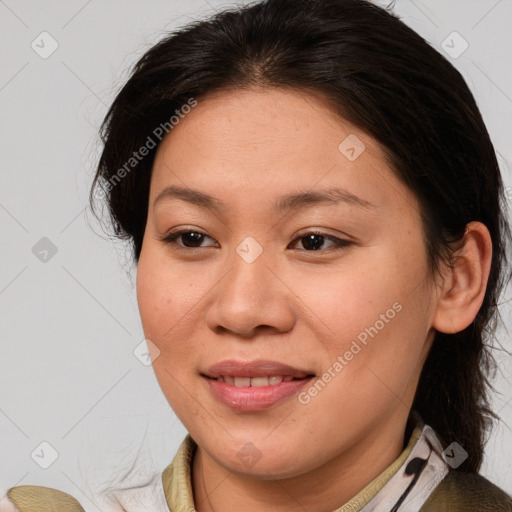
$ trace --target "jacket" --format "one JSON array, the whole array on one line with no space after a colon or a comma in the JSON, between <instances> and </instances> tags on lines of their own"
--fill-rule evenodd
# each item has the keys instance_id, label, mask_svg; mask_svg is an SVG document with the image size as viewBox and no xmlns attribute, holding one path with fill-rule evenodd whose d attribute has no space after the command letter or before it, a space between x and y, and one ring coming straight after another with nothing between
<instances>
[{"instance_id":1,"label":"jacket","mask_svg":"<svg viewBox=\"0 0 512 512\"><path fill-rule=\"evenodd\" d=\"M408 442L398 458L348 502L338 508L335 512L512 512L512 498L481 475L455 470L464 452L460 446L449 446L444 452L440 442L433 429L425 424L417 412L412 411L410 420L415 423ZM170 465L165 468L152 491L143 498L141 494L120 494L118 499L124 510L131 512L195 512L191 480L191 465L197 444L187 435ZM0 502L0 512L70 512L84 512L83 508L76 499L59 490L39 486L21 485L8 490L6 500Z\"/></svg>"}]
</instances>

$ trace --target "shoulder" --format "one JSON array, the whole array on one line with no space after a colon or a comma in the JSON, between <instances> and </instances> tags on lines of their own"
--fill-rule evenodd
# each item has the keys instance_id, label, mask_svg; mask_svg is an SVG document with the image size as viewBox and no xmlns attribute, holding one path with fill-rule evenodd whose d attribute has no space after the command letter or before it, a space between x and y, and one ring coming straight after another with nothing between
<instances>
[{"instance_id":1,"label":"shoulder","mask_svg":"<svg viewBox=\"0 0 512 512\"><path fill-rule=\"evenodd\" d=\"M7 492L7 501L2 500L0 512L40 512L44 510L59 512L86 512L80 504L74 497L64 492L52 488L30 485L24 485L10 488Z\"/></svg>"},{"instance_id":2,"label":"shoulder","mask_svg":"<svg viewBox=\"0 0 512 512\"><path fill-rule=\"evenodd\" d=\"M421 509L421 512L502 512L512 512L512 498L501 489L479 474L473 473L468 473L451 470L439 484Z\"/></svg>"},{"instance_id":3,"label":"shoulder","mask_svg":"<svg viewBox=\"0 0 512 512\"><path fill-rule=\"evenodd\" d=\"M160 473L155 473L149 480L139 481L134 485L114 487L107 492L95 495L94 501L96 506L105 512L160 512L169 510L167 504ZM6 494L6 498L0 500L0 512L85 512L84 508L73 496L54 488L31 485L25 485L10 488ZM101 502L101 508L98 504L98 498Z\"/></svg>"}]
</instances>

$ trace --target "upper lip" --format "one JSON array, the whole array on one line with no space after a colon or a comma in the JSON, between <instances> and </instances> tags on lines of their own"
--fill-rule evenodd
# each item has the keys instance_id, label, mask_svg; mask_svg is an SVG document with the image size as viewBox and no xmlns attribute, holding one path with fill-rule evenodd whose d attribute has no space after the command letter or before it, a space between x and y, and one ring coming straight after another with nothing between
<instances>
[{"instance_id":1,"label":"upper lip","mask_svg":"<svg viewBox=\"0 0 512 512\"><path fill-rule=\"evenodd\" d=\"M223 376L243 377L284 376L291 376L295 378L303 378L314 375L309 371L297 368L278 362L267 360L244 361L232 360L227 360L216 363L203 372L203 375L210 378L217 378Z\"/></svg>"}]
</instances>

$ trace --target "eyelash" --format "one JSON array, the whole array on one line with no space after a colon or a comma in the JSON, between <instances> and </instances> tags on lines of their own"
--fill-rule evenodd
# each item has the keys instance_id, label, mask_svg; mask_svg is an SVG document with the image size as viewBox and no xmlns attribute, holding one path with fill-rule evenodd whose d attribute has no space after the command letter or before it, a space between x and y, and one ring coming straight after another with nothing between
<instances>
[{"instance_id":1,"label":"eyelash","mask_svg":"<svg viewBox=\"0 0 512 512\"><path fill-rule=\"evenodd\" d=\"M333 249L338 250L343 249L353 244L353 242L335 237L319 231L313 230L296 237L292 242L292 244L301 239L311 235L320 236L333 242L334 245L326 249L310 250L302 249L302 251L314 253L319 252L325 252L326 250ZM202 247L188 247L180 245L176 241L182 234L194 233L211 238L207 234L197 230L186 229L172 232L160 238L161 241L167 244L176 246L177 250L190 251L204 248Z\"/></svg>"}]
</instances>

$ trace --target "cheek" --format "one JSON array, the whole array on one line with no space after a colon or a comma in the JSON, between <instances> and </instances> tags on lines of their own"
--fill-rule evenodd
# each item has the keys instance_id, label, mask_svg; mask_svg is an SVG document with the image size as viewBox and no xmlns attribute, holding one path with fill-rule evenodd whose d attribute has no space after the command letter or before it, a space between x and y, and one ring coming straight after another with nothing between
<instances>
[{"instance_id":1,"label":"cheek","mask_svg":"<svg viewBox=\"0 0 512 512\"><path fill-rule=\"evenodd\" d=\"M160 386L170 405L181 419L181 413L196 408L196 404L192 403L184 399L186 386L186 380L185 369L189 370L185 363L190 358L185 349L186 314L188 309L182 293L183 277L173 274L156 251L149 251L147 245L141 253L138 264L136 284L138 305L145 338L155 345L152 367ZM199 419L204 411L199 407L193 412ZM185 283L184 290L188 289Z\"/></svg>"},{"instance_id":2,"label":"cheek","mask_svg":"<svg viewBox=\"0 0 512 512\"><path fill-rule=\"evenodd\" d=\"M389 303L384 302L382 308L374 309L372 314L362 323L355 324L351 336L343 337L343 342L338 344L337 350L330 350L330 360L334 362L341 355L342 370L336 384L343 390L350 390L349 394L343 397L347 407L363 404L367 407L383 408L393 406L409 393L421 367L421 358L424 348L428 329L424 325L425 310L419 305L423 302L424 296L416 293L391 303L392 296Z\"/></svg>"},{"instance_id":3,"label":"cheek","mask_svg":"<svg viewBox=\"0 0 512 512\"><path fill-rule=\"evenodd\" d=\"M156 371L163 366L172 367L174 372L183 368L190 350L194 350L191 343L192 332L197 328L200 304L209 286L199 286L198 281L202 280L198 273L194 273L175 262L171 264L165 253L159 247L154 247L149 243L143 250L139 259L136 282L138 306L145 337L153 342L160 351L160 357L154 361L153 365Z\"/></svg>"},{"instance_id":4,"label":"cheek","mask_svg":"<svg viewBox=\"0 0 512 512\"><path fill-rule=\"evenodd\" d=\"M310 312L306 317L313 313L317 317L316 326L325 332L324 344L328 350L344 351L346 346L360 335L364 339L364 333L376 323L379 330L383 330L383 321L386 329L393 322L408 292L406 285L410 281L409 276L399 273L395 270L396 262L387 263L383 257L377 259L382 265L375 265L376 258L359 258L356 264L333 270L327 269L313 278L293 278L295 292L308 307Z\"/></svg>"},{"instance_id":5,"label":"cheek","mask_svg":"<svg viewBox=\"0 0 512 512\"><path fill-rule=\"evenodd\" d=\"M145 337L157 345L162 351L165 347L161 339L177 320L179 311L175 311L178 304L175 300L177 293L177 281L173 279L165 265L151 250L143 246L137 269L137 298L140 315Z\"/></svg>"},{"instance_id":6,"label":"cheek","mask_svg":"<svg viewBox=\"0 0 512 512\"><path fill-rule=\"evenodd\" d=\"M341 384L366 382L365 389L374 390L372 383L385 389L378 381L381 375L398 392L415 370L427 335L431 293L422 276L426 276L426 263L419 252L415 257L405 258L390 251L377 257L360 258L352 267L352 272L331 273L330 279L318 279L318 286L312 287L315 292L308 297L308 304L322 321L319 326L324 325L329 328L322 342L327 357L324 361L326 371L342 356L343 377L336 380ZM305 297L306 289L304 285L297 295Z\"/></svg>"}]
</instances>

